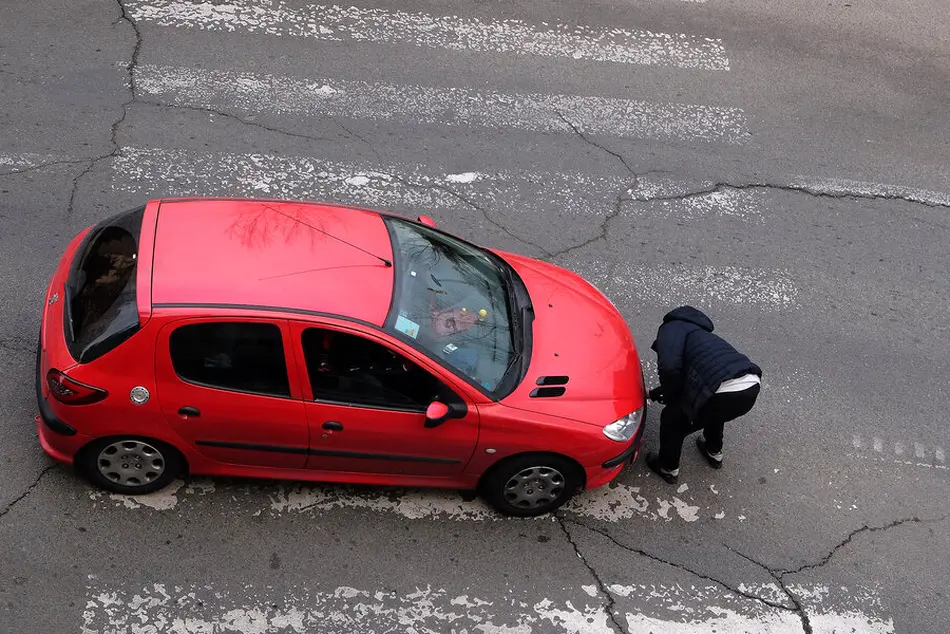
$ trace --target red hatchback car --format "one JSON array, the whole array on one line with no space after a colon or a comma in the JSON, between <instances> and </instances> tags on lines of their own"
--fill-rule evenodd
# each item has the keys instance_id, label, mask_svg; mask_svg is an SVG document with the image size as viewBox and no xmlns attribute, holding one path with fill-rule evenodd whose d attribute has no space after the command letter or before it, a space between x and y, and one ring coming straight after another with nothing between
<instances>
[{"instance_id":1,"label":"red hatchback car","mask_svg":"<svg viewBox=\"0 0 950 634\"><path fill-rule=\"evenodd\" d=\"M557 509L576 491L606 485L639 454L646 401L639 357L629 330L613 304L580 276L541 261L479 247L441 231L424 215L414 221L388 213L327 204L247 199L194 198L155 200L82 231L68 246L47 290L37 355L38 432L43 449L56 460L73 465L97 486L126 495L157 491L182 473L475 490L504 515L533 516Z\"/></svg>"}]
</instances>

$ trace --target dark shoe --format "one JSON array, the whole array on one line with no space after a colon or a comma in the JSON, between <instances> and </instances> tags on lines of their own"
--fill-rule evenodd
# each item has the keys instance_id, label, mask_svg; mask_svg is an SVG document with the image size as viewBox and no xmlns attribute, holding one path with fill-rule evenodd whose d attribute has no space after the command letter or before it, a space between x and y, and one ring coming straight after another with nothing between
<instances>
[{"instance_id":1,"label":"dark shoe","mask_svg":"<svg viewBox=\"0 0 950 634\"><path fill-rule=\"evenodd\" d=\"M651 451L646 458L646 462L649 468L662 478L669 484L676 484L678 481L678 469L673 472L662 467L659 462L659 457L657 453Z\"/></svg>"},{"instance_id":2,"label":"dark shoe","mask_svg":"<svg viewBox=\"0 0 950 634\"><path fill-rule=\"evenodd\" d=\"M711 456L706 447L706 442L703 436L697 436L696 443L700 452L706 459L712 468L717 469L721 469L723 464L722 458L717 459Z\"/></svg>"}]
</instances>

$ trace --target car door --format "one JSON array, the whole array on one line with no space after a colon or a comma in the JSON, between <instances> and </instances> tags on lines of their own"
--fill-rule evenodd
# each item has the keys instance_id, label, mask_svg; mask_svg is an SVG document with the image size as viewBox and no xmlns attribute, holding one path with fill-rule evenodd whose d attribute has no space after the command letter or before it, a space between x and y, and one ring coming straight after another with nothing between
<instances>
[{"instance_id":1,"label":"car door","mask_svg":"<svg viewBox=\"0 0 950 634\"><path fill-rule=\"evenodd\" d=\"M304 468L307 457L309 434L306 413L299 389L296 368L287 362L295 358L289 344L288 321L231 317L176 320L164 326L159 334L156 361L156 379L158 395L164 416L173 429L198 452L214 460L226 463L281 468Z\"/></svg>"},{"instance_id":2,"label":"car door","mask_svg":"<svg viewBox=\"0 0 950 634\"><path fill-rule=\"evenodd\" d=\"M476 408L434 374L399 351L398 347L375 334L336 326L295 322L291 324L312 440L307 468L318 470L433 476L452 476L460 473L472 456L478 437L478 416ZM447 420L439 426L427 428L425 411L430 402L437 399L445 403L464 403L464 415Z\"/></svg>"}]
</instances>

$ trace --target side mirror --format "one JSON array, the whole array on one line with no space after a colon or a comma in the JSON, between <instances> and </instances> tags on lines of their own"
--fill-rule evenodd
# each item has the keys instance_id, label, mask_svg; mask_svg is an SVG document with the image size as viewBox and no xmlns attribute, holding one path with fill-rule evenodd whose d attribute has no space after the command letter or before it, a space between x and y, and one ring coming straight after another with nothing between
<instances>
[{"instance_id":1,"label":"side mirror","mask_svg":"<svg viewBox=\"0 0 950 634\"><path fill-rule=\"evenodd\" d=\"M431 217L423 215L417 216L417 221L420 223L433 228L436 228L436 223Z\"/></svg>"},{"instance_id":2,"label":"side mirror","mask_svg":"<svg viewBox=\"0 0 950 634\"><path fill-rule=\"evenodd\" d=\"M461 418L465 416L467 409L464 404L448 404L438 401L432 401L426 409L424 427L429 428L438 427L448 420L454 418Z\"/></svg>"}]
</instances>

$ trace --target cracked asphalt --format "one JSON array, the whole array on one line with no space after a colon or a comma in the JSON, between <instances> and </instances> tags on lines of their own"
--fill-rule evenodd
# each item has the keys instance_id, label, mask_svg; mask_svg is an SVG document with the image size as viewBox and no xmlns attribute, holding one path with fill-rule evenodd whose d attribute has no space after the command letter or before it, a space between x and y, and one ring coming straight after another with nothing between
<instances>
[{"instance_id":1,"label":"cracked asphalt","mask_svg":"<svg viewBox=\"0 0 950 634\"><path fill-rule=\"evenodd\" d=\"M592 29L683 33L720 40L730 59L727 72L374 41L281 37L234 22L229 29L175 25L149 18L145 0L8 0L0 8L0 496L0 634L306 631L276 618L255 630L250 613L297 614L327 597L375 596L357 628L332 629L356 608L334 607L315 631L420 632L945 632L950 616L948 421L950 370L950 117L950 17L939 0L902 3L828 1L819 5L711 0L701 3L670 0L506 3L406 0L358 7L476 19L589 25ZM540 521L490 520L479 502L450 493L299 487L286 483L190 480L174 492L146 502L101 495L42 453L35 434L34 346L45 283L66 243L79 229L152 196L254 192L304 198L335 194L339 201L433 216L441 226L487 245L541 258L584 274L616 302L636 338L650 383L655 381L650 344L664 312L681 303L697 305L766 372L754 412L727 427L725 468L708 470L687 438L678 488L653 477L641 461L625 471L614 486ZM383 113L380 99L346 116L281 106L279 94L257 110L247 100L217 101L182 81L171 94L146 93L136 79L143 63L323 80L327 78L424 86L474 87L522 96L543 93L740 108L748 131L736 143L591 132L583 112L554 111L569 131L498 125L451 125ZM118 161L141 148L194 159L207 170L156 173ZM310 159L328 164L308 182L287 167L263 190L260 173L237 175L235 155L255 166ZM478 174L472 182L420 176L407 166L426 166L429 174ZM660 405L649 410L646 450L655 449ZM349 183L355 175L382 179L381 194ZM512 105L512 120L534 116L524 102ZM390 623L388 600L406 609ZM241 0L255 5L264 16L274 3ZM288 0L287 15L309 3ZM333 181L338 164L356 166Z\"/></svg>"}]
</instances>

